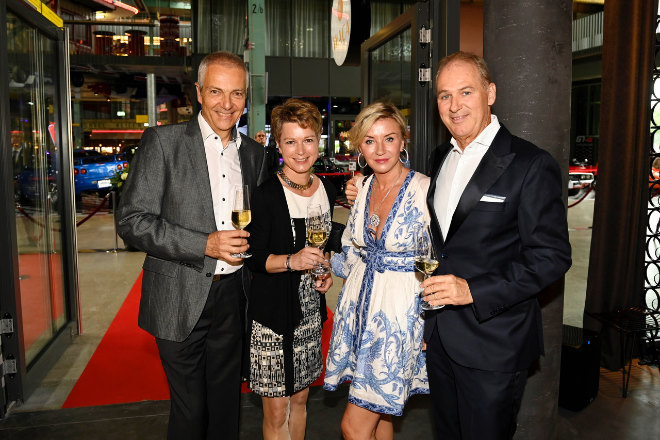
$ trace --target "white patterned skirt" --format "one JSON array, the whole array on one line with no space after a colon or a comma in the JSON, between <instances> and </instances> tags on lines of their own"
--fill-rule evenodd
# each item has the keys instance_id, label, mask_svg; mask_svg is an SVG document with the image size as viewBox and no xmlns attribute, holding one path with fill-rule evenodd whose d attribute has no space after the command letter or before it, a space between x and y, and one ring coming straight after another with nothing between
<instances>
[{"instance_id":1,"label":"white patterned skirt","mask_svg":"<svg viewBox=\"0 0 660 440\"><path fill-rule=\"evenodd\" d=\"M419 288L420 281L413 272L395 272L389 271L370 273L361 261L355 265L342 290L334 315L332 336L327 357L324 384L324 390L335 391L342 382L351 381L348 402L374 412L400 416L410 395L429 393L425 354L422 349L424 322L420 315L420 298L414 294Z\"/></svg>"},{"instance_id":2,"label":"white patterned skirt","mask_svg":"<svg viewBox=\"0 0 660 440\"><path fill-rule=\"evenodd\" d=\"M285 356L285 336L276 333L269 328L256 321L252 321L252 327L250 335L250 387L256 394L266 397L281 397L288 396L307 387L321 375L323 365L321 340L322 328L319 293L314 289L314 278L308 274L304 274L301 278L298 291L300 300L302 315L301 323L293 331L293 356ZM289 377L293 379L293 389L287 392L286 381ZM289 357L293 362L285 361Z\"/></svg>"}]
</instances>

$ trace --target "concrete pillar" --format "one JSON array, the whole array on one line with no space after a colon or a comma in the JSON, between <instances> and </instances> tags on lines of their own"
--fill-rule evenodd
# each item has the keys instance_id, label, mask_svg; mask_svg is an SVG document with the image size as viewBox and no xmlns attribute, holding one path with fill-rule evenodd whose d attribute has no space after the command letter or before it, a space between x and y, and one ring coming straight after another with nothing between
<instances>
[{"instance_id":1,"label":"concrete pillar","mask_svg":"<svg viewBox=\"0 0 660 440\"><path fill-rule=\"evenodd\" d=\"M484 56L491 70L498 91L493 111L512 133L528 140L551 153L560 164L565 183L567 181L570 140L570 121L572 2L568 0L490 0L484 3ZM518 419L517 439L543 440L556 438L557 406L562 335L563 301L563 279L541 294L545 347L545 354L530 375Z\"/></svg>"}]
</instances>

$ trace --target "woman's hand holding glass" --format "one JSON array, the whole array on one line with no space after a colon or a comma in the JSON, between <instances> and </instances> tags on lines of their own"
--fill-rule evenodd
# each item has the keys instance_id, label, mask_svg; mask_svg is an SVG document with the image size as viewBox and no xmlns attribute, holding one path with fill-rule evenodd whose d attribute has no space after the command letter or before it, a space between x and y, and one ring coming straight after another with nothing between
<instances>
[{"instance_id":1,"label":"woman's hand holding glass","mask_svg":"<svg viewBox=\"0 0 660 440\"><path fill-rule=\"evenodd\" d=\"M328 263L321 249L310 246L302 248L298 253L292 255L290 259L290 266L293 271L311 271L313 274L313 270ZM318 275L314 274L316 278L315 281L315 289L321 293L326 293L333 284L333 280L329 269L326 273Z\"/></svg>"},{"instance_id":2,"label":"woman's hand holding glass","mask_svg":"<svg viewBox=\"0 0 660 440\"><path fill-rule=\"evenodd\" d=\"M307 230L307 242L310 246L318 249L321 251L327 242L330 234L330 229L331 225L326 222L323 217L320 205L310 205L307 210L306 228ZM328 262L324 258L322 264L321 262L311 270L314 275L324 275L329 273Z\"/></svg>"},{"instance_id":3,"label":"woman's hand holding glass","mask_svg":"<svg viewBox=\"0 0 660 440\"><path fill-rule=\"evenodd\" d=\"M320 265L328 264L322 250L311 246L307 246L291 256L289 263L292 270L297 271L310 271ZM328 271L325 275L330 275Z\"/></svg>"}]
</instances>

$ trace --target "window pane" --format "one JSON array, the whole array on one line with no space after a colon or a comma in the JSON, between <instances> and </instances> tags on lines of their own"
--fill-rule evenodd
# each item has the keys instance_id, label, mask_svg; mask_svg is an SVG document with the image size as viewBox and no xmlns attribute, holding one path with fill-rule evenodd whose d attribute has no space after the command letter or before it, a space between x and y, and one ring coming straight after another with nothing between
<instances>
[{"instance_id":1,"label":"window pane","mask_svg":"<svg viewBox=\"0 0 660 440\"><path fill-rule=\"evenodd\" d=\"M388 0L380 1L382 0L371 1L371 22L370 35L374 35L376 33L394 19L406 11L409 7L415 3L415 0L388 1Z\"/></svg>"},{"instance_id":2,"label":"window pane","mask_svg":"<svg viewBox=\"0 0 660 440\"><path fill-rule=\"evenodd\" d=\"M291 26L291 21L290 0L269 0L265 2L266 22L266 27L265 44L267 56L290 56Z\"/></svg>"},{"instance_id":3,"label":"window pane","mask_svg":"<svg viewBox=\"0 0 660 440\"><path fill-rule=\"evenodd\" d=\"M223 50L242 55L244 45L245 31L246 3L241 1L200 0L197 4L197 29L195 29L197 53L210 53L219 50Z\"/></svg>"},{"instance_id":4,"label":"window pane","mask_svg":"<svg viewBox=\"0 0 660 440\"><path fill-rule=\"evenodd\" d=\"M391 102L401 109L411 108L411 47L412 35L411 28L394 37L386 43L370 53L371 72L369 97L371 102L379 100L383 100Z\"/></svg>"},{"instance_id":5,"label":"window pane","mask_svg":"<svg viewBox=\"0 0 660 440\"><path fill-rule=\"evenodd\" d=\"M63 283L62 237L59 209L59 178L61 171L57 141L60 128L56 126L57 76L56 44L13 14L7 13L7 24L9 88L11 143L15 179L14 186L16 206L15 215L15 234L18 248L19 296L17 300L22 342L26 363L31 363L51 340L53 336L66 322L66 306Z\"/></svg>"},{"instance_id":6,"label":"window pane","mask_svg":"<svg viewBox=\"0 0 660 440\"><path fill-rule=\"evenodd\" d=\"M292 0L291 6L293 17L293 23L292 30L293 34L291 55L295 57L310 57L327 58L329 55L329 24L330 10L329 3L324 0Z\"/></svg>"}]
</instances>

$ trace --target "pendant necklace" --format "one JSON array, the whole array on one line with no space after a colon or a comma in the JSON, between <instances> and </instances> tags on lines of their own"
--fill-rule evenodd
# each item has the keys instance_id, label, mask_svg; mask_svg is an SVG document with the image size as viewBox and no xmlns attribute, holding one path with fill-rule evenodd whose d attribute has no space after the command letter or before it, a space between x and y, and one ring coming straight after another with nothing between
<instances>
[{"instance_id":1,"label":"pendant necklace","mask_svg":"<svg viewBox=\"0 0 660 440\"><path fill-rule=\"evenodd\" d=\"M377 228L381 221L380 217L377 213L379 209L394 187L398 181L403 171L403 167L400 167L399 173L397 177L385 195L381 200L377 207L374 209L372 214L369 218L369 224L374 230Z\"/></svg>"},{"instance_id":2,"label":"pendant necklace","mask_svg":"<svg viewBox=\"0 0 660 440\"><path fill-rule=\"evenodd\" d=\"M310 174L308 183L302 185L294 182L290 180L282 170L278 170L277 174L279 175L286 184L292 188L302 191L306 190L306 189L310 188L313 182L313 176L314 175Z\"/></svg>"}]
</instances>

